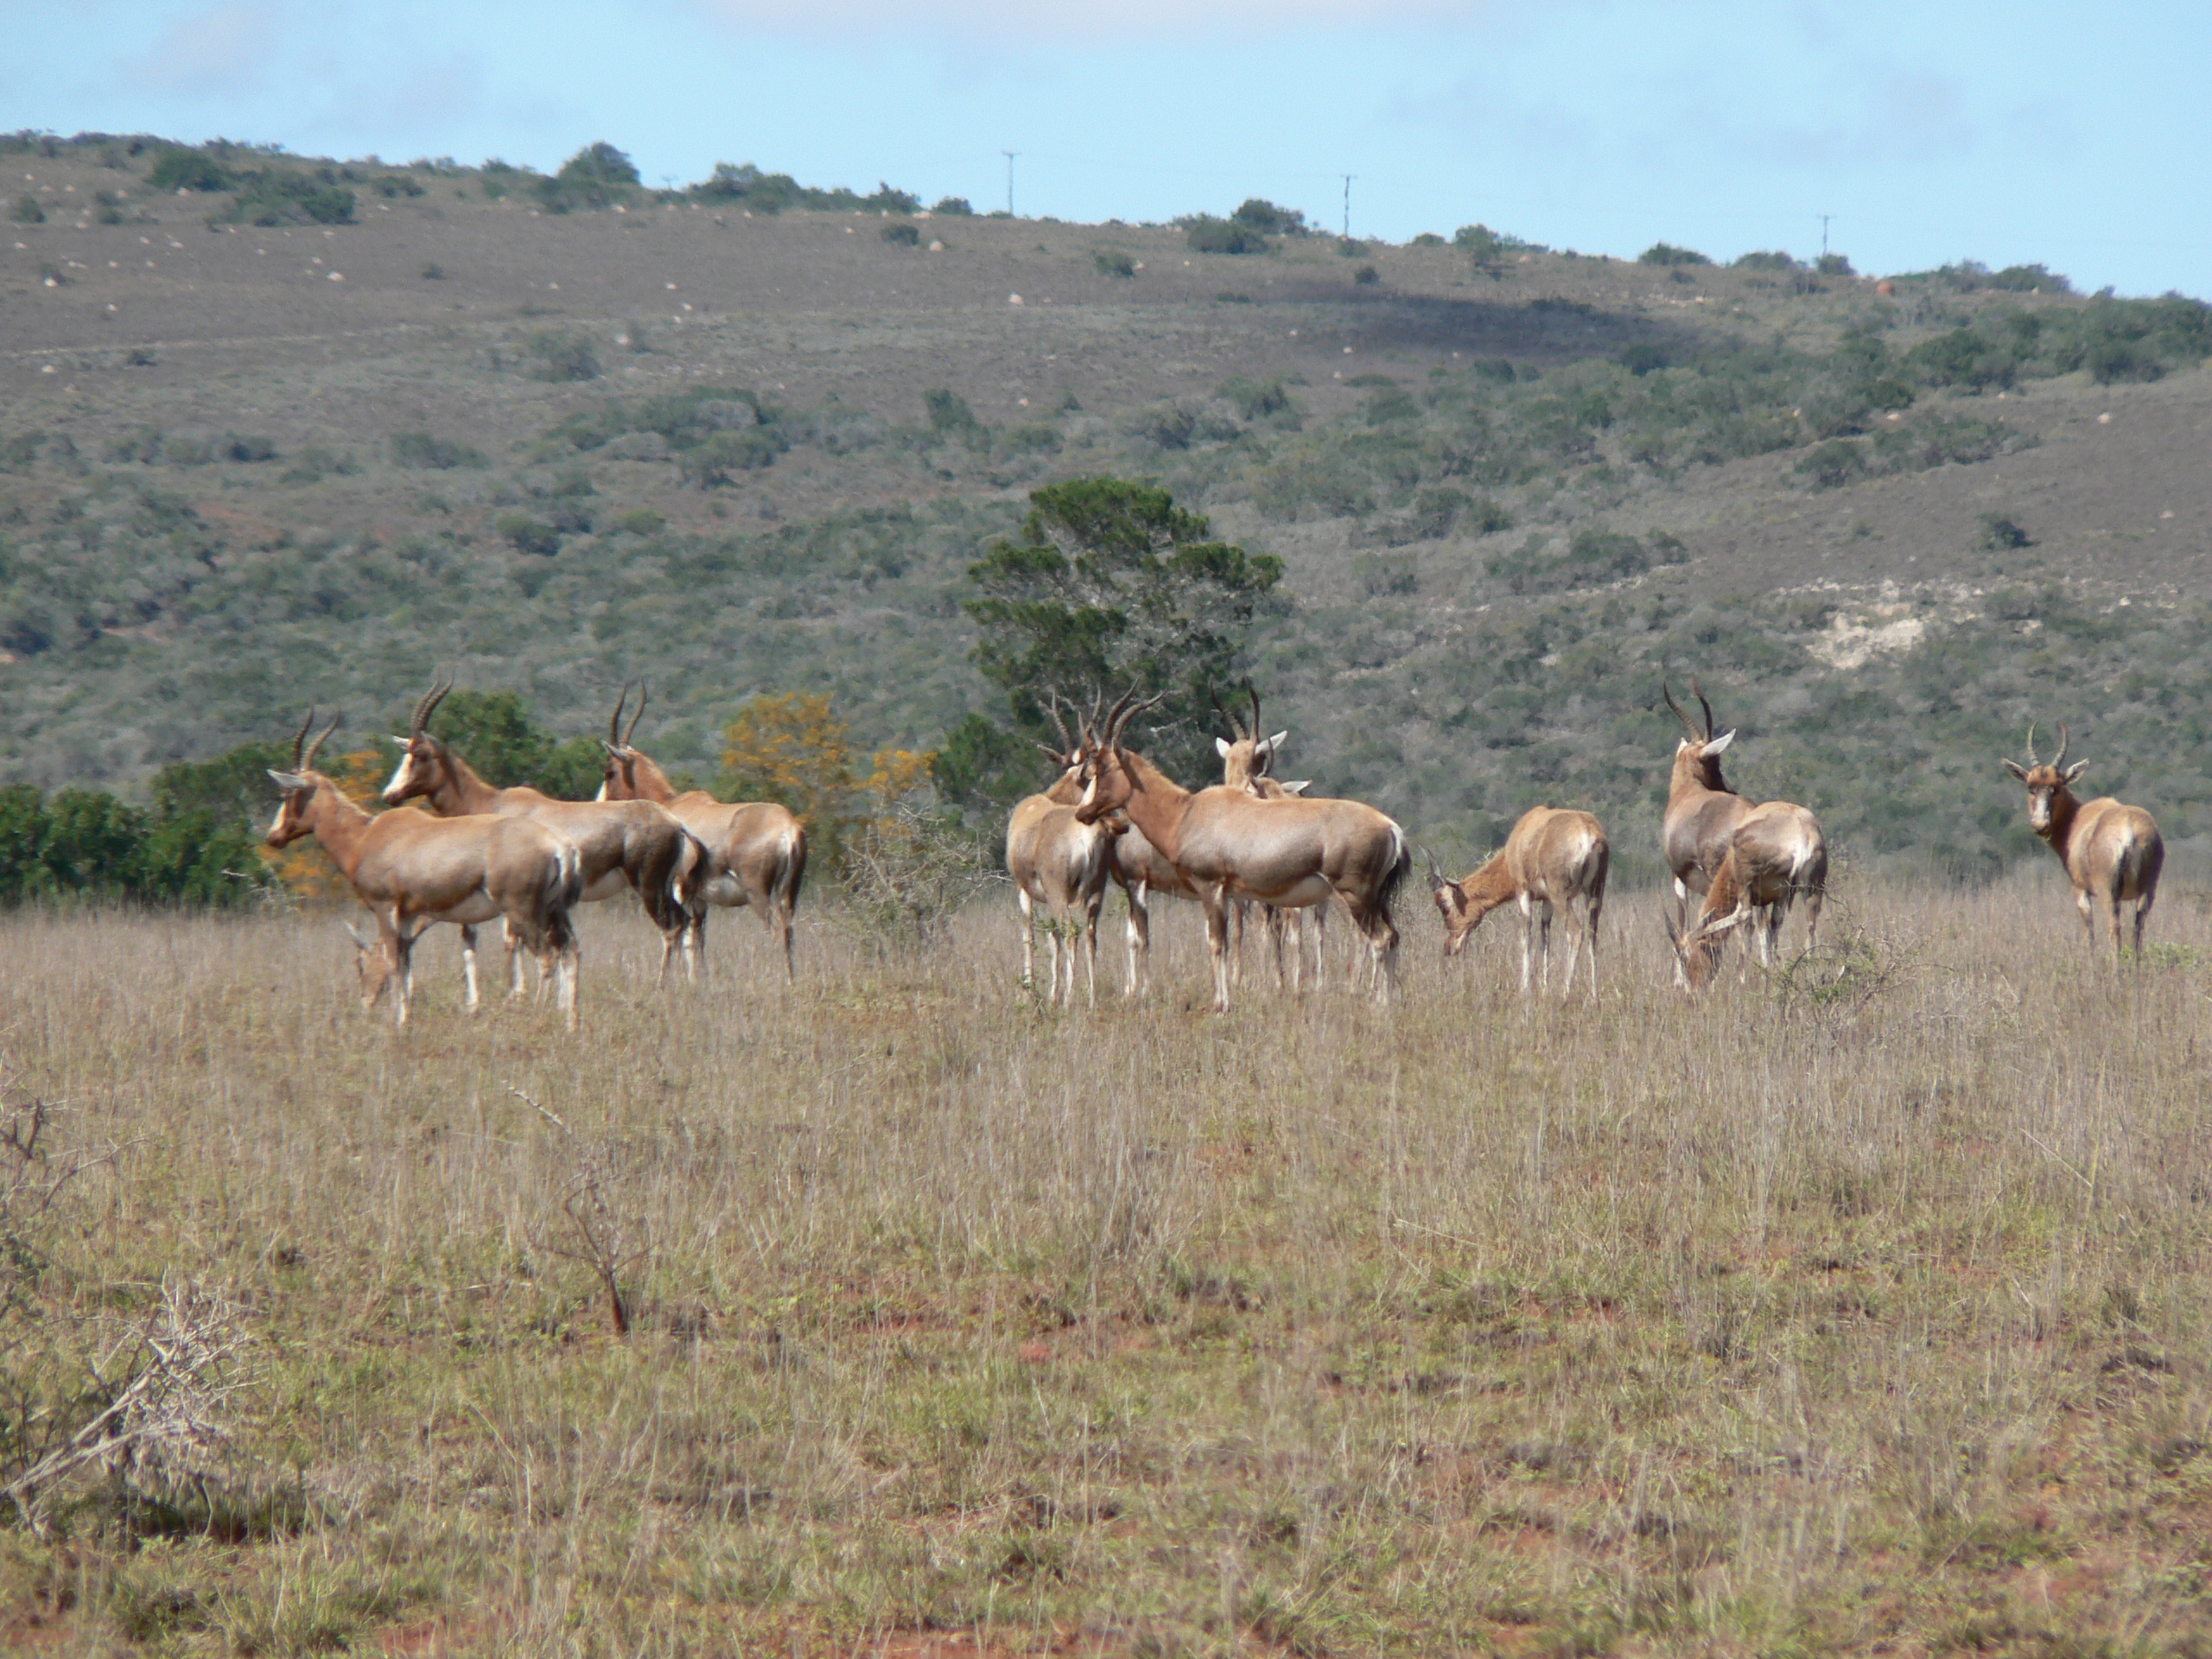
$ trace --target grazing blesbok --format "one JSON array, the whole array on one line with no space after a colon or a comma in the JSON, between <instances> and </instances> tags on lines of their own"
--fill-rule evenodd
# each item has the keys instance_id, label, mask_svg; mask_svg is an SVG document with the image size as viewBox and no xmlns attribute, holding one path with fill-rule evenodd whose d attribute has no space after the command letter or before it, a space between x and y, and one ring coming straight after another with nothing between
<instances>
[{"instance_id":1,"label":"grazing blesbok","mask_svg":"<svg viewBox=\"0 0 2212 1659\"><path fill-rule=\"evenodd\" d=\"M1036 907L1042 904L1050 912L1051 979L1046 1002L1071 1005L1078 954L1087 962L1086 997L1095 1006L1097 923L1109 874L1109 844L1114 834L1105 823L1078 818L1077 806L1081 796L1074 778L1081 753L1061 720L1056 696L1050 708L1063 747L1046 750L1066 768L1051 791L1021 798L1010 812L1005 846L1006 867L1015 887L1022 934L1022 984L1033 985ZM1135 984L1133 944L1132 988Z\"/></svg>"},{"instance_id":2,"label":"grazing blesbok","mask_svg":"<svg viewBox=\"0 0 2212 1659\"><path fill-rule=\"evenodd\" d=\"M664 982L671 957L689 939L694 878L705 859L705 849L666 809L650 802L563 802L526 785L494 789L426 728L427 720L453 685L450 680L434 685L416 705L407 738L395 738L403 753L382 798L392 806L421 798L444 817L490 814L528 816L575 842L582 857L584 903L609 899L626 889L635 891L664 941L660 975ZM696 976L696 963L687 953L687 965Z\"/></svg>"},{"instance_id":3,"label":"grazing blesbok","mask_svg":"<svg viewBox=\"0 0 2212 1659\"><path fill-rule=\"evenodd\" d=\"M2031 827L2066 867L2093 954L2095 937L2094 907L2100 901L2109 906L2116 966L2121 950L2121 905L2133 901L2133 948L2139 962L2146 919L2153 904L2164 857L2163 840L2150 812L2107 797L2081 803L2069 788L2090 763L2083 760L2066 767L2069 732L2062 722L2060 749L2050 763L2038 763L2034 754L2034 726L2028 728L2026 766L2005 759L2002 765L2027 787Z\"/></svg>"},{"instance_id":4,"label":"grazing blesbok","mask_svg":"<svg viewBox=\"0 0 2212 1659\"><path fill-rule=\"evenodd\" d=\"M1238 898L1293 909L1337 899L1366 941L1376 1000L1388 1001L1398 938L1390 905L1410 866L1410 851L1399 825L1370 807L1351 801L1264 800L1227 785L1186 791L1121 741L1129 720L1152 702L1139 703L1132 691L1118 701L1100 733L1087 737L1079 776L1084 791L1078 815L1090 822L1121 811L1182 879L1196 887L1205 912L1217 1013L1230 1008L1227 905Z\"/></svg>"},{"instance_id":5,"label":"grazing blesbok","mask_svg":"<svg viewBox=\"0 0 2212 1659\"><path fill-rule=\"evenodd\" d=\"M1755 804L1730 789L1720 773L1719 757L1734 741L1734 730L1715 736L1713 711L1695 679L1691 685L1705 718L1702 733L1675 700L1662 680L1662 696L1688 734L1675 753L1662 842L1679 902L1671 935L1679 939L1689 934L1690 895L1709 895L1710 887L1746 823L1765 814L1755 846L1748 848L1739 879L1745 888L1770 895L1751 901L1768 912L1758 941L1762 965L1769 963L1789 908L1802 896L1806 906L1808 951L1815 946L1828 863L1825 838L1813 813L1786 801ZM1789 843L1792 857L1802 859L1796 876L1785 882L1763 862L1777 835ZM1699 932L1708 920L1726 912L1707 905L1700 911Z\"/></svg>"},{"instance_id":6,"label":"grazing blesbok","mask_svg":"<svg viewBox=\"0 0 2212 1659\"><path fill-rule=\"evenodd\" d=\"M1758 938L1761 966L1770 964L1789 904L1800 895L1807 899L1809 950L1827 877L1827 855L1823 834L1813 813L1792 803L1771 802L1751 808L1732 832L1727 850L1706 891L1695 928L1675 932L1677 984L1694 990L1710 983L1728 933L1764 909L1767 924Z\"/></svg>"},{"instance_id":7,"label":"grazing blesbok","mask_svg":"<svg viewBox=\"0 0 2212 1659\"><path fill-rule=\"evenodd\" d=\"M335 721L303 749L308 727L296 739L292 767L269 772L284 796L265 839L275 849L315 836L377 920L379 938L372 943L357 935L366 1008L397 980L397 1024L405 1026L412 998L412 945L424 927L441 921L461 926L469 1009L478 1006L474 927L493 918L504 918L511 996L521 995L520 949L537 955L543 974L558 982L558 1001L569 1029L575 1030L578 951L569 914L582 890L582 861L576 844L556 830L525 817L493 815L436 817L410 807L372 815L347 798L333 780L312 767L316 752L335 727Z\"/></svg>"},{"instance_id":8,"label":"grazing blesbok","mask_svg":"<svg viewBox=\"0 0 2212 1659\"><path fill-rule=\"evenodd\" d=\"M1530 990L1532 955L1541 954L1535 981L1539 989L1548 989L1549 935L1554 908L1564 913L1570 946L1562 995L1571 995L1577 964L1587 944L1592 1001L1599 996L1596 943L1610 861L1609 842L1597 818L1586 811L1538 806L1519 818L1503 848L1459 883L1450 882L1430 859L1433 894L1447 925L1446 957L1459 955L1472 931L1492 909L1517 900L1522 920L1521 989Z\"/></svg>"},{"instance_id":9,"label":"grazing blesbok","mask_svg":"<svg viewBox=\"0 0 2212 1659\"><path fill-rule=\"evenodd\" d=\"M660 765L635 749L631 741L645 704L645 691L626 731L621 726L627 687L610 722L601 801L644 800L660 805L678 820L706 849L707 858L698 878L688 946L704 971L705 906L753 907L773 936L780 940L789 983L793 978L792 952L793 919L809 851L804 824L788 808L773 802L724 804L703 790L677 792Z\"/></svg>"}]
</instances>

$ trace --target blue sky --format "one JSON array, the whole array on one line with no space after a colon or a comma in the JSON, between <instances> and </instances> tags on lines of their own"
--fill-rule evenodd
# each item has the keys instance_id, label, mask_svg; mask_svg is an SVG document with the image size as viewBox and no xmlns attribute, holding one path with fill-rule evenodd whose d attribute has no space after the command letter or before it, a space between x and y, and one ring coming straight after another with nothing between
<instances>
[{"instance_id":1,"label":"blue sky","mask_svg":"<svg viewBox=\"0 0 2212 1659\"><path fill-rule=\"evenodd\" d=\"M1264 194L1336 225L1351 172L1353 231L1398 239L1475 220L1556 246L1629 256L1662 238L1726 257L1753 247L1817 252L1824 211L1836 246L1869 271L1910 270L1955 258L2047 263L2085 287L2212 295L2211 6L2198 3L2017 4L1629 0L659 0L436 4L412 0L0 0L0 126L272 140L300 153L505 158L550 168L586 142L606 137L631 153L649 181L702 177L717 160L751 161L814 183L899 187L1003 206L1007 149L1016 149L1016 208L1071 219L1162 219Z\"/></svg>"}]
</instances>

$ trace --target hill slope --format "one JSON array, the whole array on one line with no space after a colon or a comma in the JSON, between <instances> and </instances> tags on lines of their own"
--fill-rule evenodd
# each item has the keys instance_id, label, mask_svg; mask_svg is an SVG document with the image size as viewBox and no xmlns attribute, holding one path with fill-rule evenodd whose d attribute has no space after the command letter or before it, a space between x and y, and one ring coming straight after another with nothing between
<instances>
[{"instance_id":1,"label":"hill slope","mask_svg":"<svg viewBox=\"0 0 2212 1659\"><path fill-rule=\"evenodd\" d=\"M1376 800L1438 846L1466 851L1537 798L1641 816L1656 798L1673 728L1651 714L1660 671L1699 674L1743 741L1740 787L1807 799L1853 853L1931 852L1970 870L2033 851L1996 761L2030 718L2069 721L2096 785L2146 799L2177 842L2212 834L2198 736L2212 715L2212 661L2203 651L2212 512L2203 309L1987 289L1955 273L1876 288L1868 280L1510 252L1486 272L1456 249L1279 237L1264 255L1194 254L1179 229L842 212L747 215L739 205L632 195L623 212L544 213L475 173L377 168L357 179L356 224L208 224L223 196L150 194L143 161L67 147L12 161L46 216L0 238L0 677L11 710L0 766L20 781L134 783L159 764L280 732L309 699L385 721L442 662L474 685L517 689L563 731L594 729L623 679L652 677L658 752L711 766L720 722L755 690L832 690L864 739L925 745L995 696L968 663L963 569L1046 479L1111 471L1160 480L1230 537L1285 559L1284 601L1253 639L1252 662L1298 775Z\"/></svg>"}]
</instances>

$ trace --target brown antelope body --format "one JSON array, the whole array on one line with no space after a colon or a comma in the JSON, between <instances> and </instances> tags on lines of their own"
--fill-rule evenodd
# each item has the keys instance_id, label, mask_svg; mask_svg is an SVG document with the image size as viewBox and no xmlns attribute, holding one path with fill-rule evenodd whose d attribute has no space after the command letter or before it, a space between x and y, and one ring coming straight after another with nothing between
<instances>
[{"instance_id":1,"label":"brown antelope body","mask_svg":"<svg viewBox=\"0 0 2212 1659\"><path fill-rule=\"evenodd\" d=\"M1077 808L1045 793L1025 798L1014 807L1007 826L1005 855L1007 871L1014 883L1022 931L1022 983L1033 984L1035 912L1040 904L1051 912L1051 976L1046 1001L1071 1004L1077 956L1087 961L1086 997L1095 1004L1097 924L1109 875L1109 831L1104 824L1079 818Z\"/></svg>"},{"instance_id":2,"label":"brown antelope body","mask_svg":"<svg viewBox=\"0 0 2212 1659\"><path fill-rule=\"evenodd\" d=\"M1800 897L1805 901L1808 951L1815 946L1828 865L1825 838L1810 810L1783 801L1755 804L1727 787L1719 760L1734 740L1735 730L1715 736L1711 705L1694 680L1692 687L1705 718L1702 732L1675 702L1662 681L1664 700L1687 731L1675 753L1662 835L1662 850L1674 879L1679 905L1671 933L1678 941L1705 930L1708 921L1731 913L1737 899L1719 907L1703 905L1694 930L1688 924L1691 894L1709 898L1712 884L1736 847L1739 831L1758 815L1767 815L1739 865L1738 889L1767 895L1751 901L1767 913L1758 938L1762 965L1770 961L1789 911ZM1771 860L1786 853L1785 865L1798 871L1796 879L1781 882ZM1786 850L1769 846L1778 835L1789 840ZM1723 942L1732 920L1712 936ZM1685 973L1678 961L1678 983Z\"/></svg>"},{"instance_id":3,"label":"brown antelope body","mask_svg":"<svg viewBox=\"0 0 2212 1659\"><path fill-rule=\"evenodd\" d=\"M1271 767L1288 734L1285 730L1262 738L1260 698L1249 683L1246 689L1251 703L1251 724L1248 729L1231 710L1215 705L1234 733L1233 740L1214 740L1224 766L1223 785L1244 790L1262 799L1281 800L1303 796L1311 780L1284 781L1271 776ZM1317 988L1322 983L1326 907L1317 905L1290 910L1266 907L1266 925L1280 988L1285 984L1284 952L1286 933L1294 930L1287 984L1294 994L1302 991L1309 918L1314 950L1313 978ZM1243 934L1249 903L1240 901L1233 910L1232 973L1241 968Z\"/></svg>"},{"instance_id":4,"label":"brown antelope body","mask_svg":"<svg viewBox=\"0 0 2212 1659\"><path fill-rule=\"evenodd\" d=\"M620 702L610 725L601 801L642 800L659 805L683 824L706 850L704 862L696 875L686 950L703 969L706 906L753 908L781 945L789 983L793 978L792 948L794 915L808 856L804 827L796 815L777 802L723 804L705 791L676 791L661 766L633 747L631 740L645 705L644 694L626 732L620 729L624 702Z\"/></svg>"},{"instance_id":5,"label":"brown antelope body","mask_svg":"<svg viewBox=\"0 0 2212 1659\"><path fill-rule=\"evenodd\" d=\"M269 773L284 794L266 842L279 849L310 835L318 840L377 920L379 937L374 943L359 938L365 1007L372 1007L397 978L396 1023L405 1026L412 999L412 946L424 927L441 921L461 927L469 1009L477 1006L474 927L496 918L504 920L511 997L522 994L519 950L536 954L543 974L558 984L558 1003L569 1029L575 1029L578 950L569 914L582 889L582 860L577 845L552 828L525 817L495 815L435 817L411 807L372 815L347 798L329 778L311 767L315 750L329 734L327 728L303 754L296 741L293 768Z\"/></svg>"},{"instance_id":6,"label":"brown antelope body","mask_svg":"<svg viewBox=\"0 0 2212 1659\"><path fill-rule=\"evenodd\" d=\"M1182 879L1196 888L1205 911L1217 1012L1227 1012L1230 1000L1227 929L1228 903L1238 898L1293 909L1337 899L1368 943L1374 993L1387 1001L1399 938L1389 906L1410 865L1410 852L1400 827L1373 808L1351 801L1266 800L1223 785L1190 792L1120 741L1128 719L1141 708L1130 694L1118 702L1100 736L1086 739L1080 775L1084 791L1080 814L1091 820L1121 811Z\"/></svg>"},{"instance_id":7,"label":"brown antelope body","mask_svg":"<svg viewBox=\"0 0 2212 1659\"><path fill-rule=\"evenodd\" d=\"M2034 754L2034 727L2029 727L2026 766L2005 759L2002 765L2028 788L2031 827L2065 866L2093 953L2095 941L2094 909L2100 902L2108 906L2116 964L2121 950L2121 908L2133 902L2133 946L2139 961L2147 917L2153 905L2164 857L2163 840L2150 812L2107 796L2082 803L2069 787L2088 766L2087 760L2065 766L2068 732L2063 722L2060 748L2051 762L2037 763Z\"/></svg>"},{"instance_id":8,"label":"brown antelope body","mask_svg":"<svg viewBox=\"0 0 2212 1659\"><path fill-rule=\"evenodd\" d=\"M416 705L399 762L382 796L389 805L423 798L442 817L520 814L553 829L576 844L583 864L583 903L606 899L626 889L634 891L664 940L660 975L664 981L670 959L690 936L691 880L705 857L700 844L669 811L650 802L568 802L556 799L531 786L493 788L425 728L426 721L452 685L435 685Z\"/></svg>"},{"instance_id":9,"label":"brown antelope body","mask_svg":"<svg viewBox=\"0 0 2212 1659\"><path fill-rule=\"evenodd\" d=\"M1576 969L1586 944L1590 964L1591 997L1599 995L1596 943L1610 861L1610 846L1598 819L1588 812L1539 806L1525 813L1515 824L1503 848L1458 884L1447 881L1431 861L1432 893L1446 924L1446 957L1458 956L1476 927L1492 909L1517 900L1522 920L1521 989L1530 990L1532 956L1541 957L1535 982L1540 989L1548 989L1549 936L1554 908L1564 914L1570 946L1562 994L1571 995Z\"/></svg>"},{"instance_id":10,"label":"brown antelope body","mask_svg":"<svg viewBox=\"0 0 2212 1659\"><path fill-rule=\"evenodd\" d=\"M1824 837L1815 817L1808 809L1789 803L1771 802L1750 809L1732 834L1727 851L1707 889L1696 927L1676 940L1677 983L1694 990L1710 983L1728 932L1764 910L1767 922L1758 938L1762 967L1770 963L1789 904L1800 895L1806 898L1808 913L1808 950L1827 877L1827 856Z\"/></svg>"}]
</instances>

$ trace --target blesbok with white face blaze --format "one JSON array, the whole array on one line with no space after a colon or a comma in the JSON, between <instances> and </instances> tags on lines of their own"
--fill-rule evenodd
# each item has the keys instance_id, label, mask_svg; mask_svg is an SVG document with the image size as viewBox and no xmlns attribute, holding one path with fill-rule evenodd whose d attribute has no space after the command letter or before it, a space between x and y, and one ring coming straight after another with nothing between
<instances>
[{"instance_id":1,"label":"blesbok with white face blaze","mask_svg":"<svg viewBox=\"0 0 2212 1659\"><path fill-rule=\"evenodd\" d=\"M660 975L664 982L670 959L690 936L694 878L707 855L700 842L666 809L647 801L563 802L528 785L494 789L442 741L426 731L426 722L453 683L435 683L414 709L409 736L393 740L402 746L401 758L382 798L392 806L420 798L443 817L490 814L525 816L555 830L576 844L583 860L584 903L609 899L626 889L637 893L647 914L664 938ZM696 977L696 964L687 953L687 964Z\"/></svg>"},{"instance_id":2,"label":"blesbok with white face blaze","mask_svg":"<svg viewBox=\"0 0 2212 1659\"><path fill-rule=\"evenodd\" d=\"M772 936L780 941L789 983L792 979L793 918L809 854L804 828L798 816L779 803L765 802L725 804L701 789L677 793L660 765L634 748L632 740L646 702L642 685L639 703L625 730L621 725L627 687L609 724L601 801L644 800L659 805L677 819L704 847L707 859L696 877L688 949L703 969L706 906L752 907L760 914Z\"/></svg>"},{"instance_id":3,"label":"blesbok with white face blaze","mask_svg":"<svg viewBox=\"0 0 2212 1659\"><path fill-rule=\"evenodd\" d=\"M1541 957L1535 979L1539 989L1548 989L1549 936L1554 908L1564 913L1570 946L1562 995L1571 995L1576 969L1586 944L1592 1001L1599 999L1596 943L1611 857L1608 841L1596 817L1586 811L1538 806L1518 819L1503 848L1471 874L1454 884L1429 860L1433 894L1447 927L1446 957L1459 955L1469 936L1491 910L1516 900L1522 920L1521 990L1530 990L1532 955Z\"/></svg>"},{"instance_id":4,"label":"blesbok with white face blaze","mask_svg":"<svg viewBox=\"0 0 2212 1659\"><path fill-rule=\"evenodd\" d=\"M1789 905L1802 895L1807 901L1808 920L1807 950L1812 950L1828 868L1825 838L1815 814L1794 803L1770 802L1751 808L1732 833L1727 851L1707 889L1694 927L1674 934L1677 984L1688 989L1700 988L1711 982L1728 933L1764 910L1767 923L1758 937L1761 966L1770 965ZM1743 976L1748 975L1748 950Z\"/></svg>"},{"instance_id":5,"label":"blesbok with white face blaze","mask_svg":"<svg viewBox=\"0 0 2212 1659\"><path fill-rule=\"evenodd\" d=\"M1815 816L1801 805L1778 801L1756 804L1729 789L1720 772L1719 757L1735 739L1735 730L1715 736L1713 712L1694 678L1691 684L1705 718L1702 733L1678 705L1662 680L1662 696L1688 734L1675 749L1662 839L1680 902L1669 934L1680 945L1695 934L1707 936L1716 952L1740 917L1706 933L1708 925L1730 916L1740 902L1764 911L1764 925L1756 935L1761 964L1770 963L1789 908L1801 898L1805 903L1808 951L1815 947L1827 868L1826 842ZM1754 820L1759 826L1745 845L1732 897L1726 905L1701 904L1694 928L1689 924L1690 893L1710 897L1713 884ZM1690 983L1685 962L1677 956L1677 983Z\"/></svg>"},{"instance_id":6,"label":"blesbok with white face blaze","mask_svg":"<svg viewBox=\"0 0 2212 1659\"><path fill-rule=\"evenodd\" d=\"M2164 856L2163 840L2150 812L2107 797L2081 803L2069 787L2089 766L2086 760L2065 766L2069 734L2062 721L2059 751L2049 763L2038 763L2034 754L2034 726L2029 727L2025 766L2006 759L2001 764L2027 788L2031 827L2065 866L2094 954L2095 906L2108 905L2116 966L2121 949L2121 906L2133 901L2134 950L2139 962L2146 919L2154 902Z\"/></svg>"},{"instance_id":7,"label":"blesbok with white face blaze","mask_svg":"<svg viewBox=\"0 0 2212 1659\"><path fill-rule=\"evenodd\" d=\"M312 767L316 753L335 728L335 721L309 744L305 724L296 740L291 768L269 772L284 795L265 840L278 849L310 836L317 839L377 920L379 938L372 943L357 935L366 1008L397 979L397 1024L406 1025L411 1003L413 944L424 927L441 921L461 926L469 1009L477 1007L474 928L495 918L505 921L511 997L522 995L519 950L537 955L543 975L558 983L558 1003L570 1031L575 1029L578 952L569 913L583 890L582 860L577 845L554 829L525 817L489 814L438 818L410 806L372 815L350 800L332 779Z\"/></svg>"},{"instance_id":8,"label":"blesbok with white face blaze","mask_svg":"<svg viewBox=\"0 0 2212 1659\"><path fill-rule=\"evenodd\" d=\"M1069 734L1054 696L1049 708L1063 746L1058 750L1042 745L1065 769L1051 791L1023 798L1012 810L1007 829L1005 856L1007 871L1015 886L1022 935L1022 984L1033 985L1036 908L1043 905L1050 913L1051 980L1046 1002L1071 1005L1078 954L1087 962L1086 997L1095 1006L1097 923L1109 874L1109 845L1114 834L1104 823L1080 819L1076 805L1081 796L1074 779L1083 750Z\"/></svg>"},{"instance_id":9,"label":"blesbok with white face blaze","mask_svg":"<svg viewBox=\"0 0 2212 1659\"><path fill-rule=\"evenodd\" d=\"M1089 821L1122 811L1182 878L1197 888L1205 912L1217 1012L1227 1012L1230 998L1226 916L1230 901L1241 898L1291 909L1337 899L1369 944L1368 957L1377 1001L1388 1001L1399 934L1390 914L1391 902L1410 866L1410 851L1400 827L1373 808L1351 801L1266 800L1227 785L1186 791L1122 741L1128 720L1157 700L1139 703L1132 691L1118 701L1101 732L1086 740L1079 776L1084 791L1079 815Z\"/></svg>"}]
</instances>

